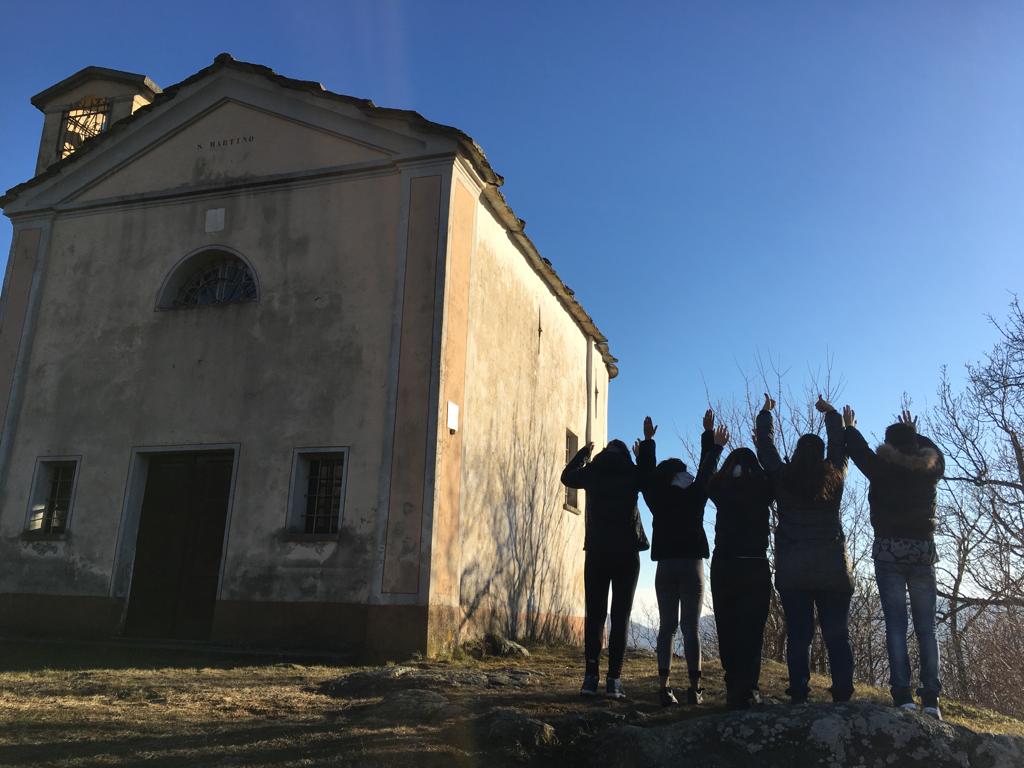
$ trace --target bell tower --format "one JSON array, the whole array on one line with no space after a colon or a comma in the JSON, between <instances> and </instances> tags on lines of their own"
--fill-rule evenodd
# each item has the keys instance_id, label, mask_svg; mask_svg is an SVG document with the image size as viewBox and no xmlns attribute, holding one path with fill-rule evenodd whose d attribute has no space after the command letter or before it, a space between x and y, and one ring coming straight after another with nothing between
<instances>
[{"instance_id":1,"label":"bell tower","mask_svg":"<svg viewBox=\"0 0 1024 768\"><path fill-rule=\"evenodd\" d=\"M145 75L91 66L83 69L32 97L31 103L44 113L44 122L36 168L36 175L79 150L87 141L108 129L110 125L152 102L162 89Z\"/></svg>"}]
</instances>

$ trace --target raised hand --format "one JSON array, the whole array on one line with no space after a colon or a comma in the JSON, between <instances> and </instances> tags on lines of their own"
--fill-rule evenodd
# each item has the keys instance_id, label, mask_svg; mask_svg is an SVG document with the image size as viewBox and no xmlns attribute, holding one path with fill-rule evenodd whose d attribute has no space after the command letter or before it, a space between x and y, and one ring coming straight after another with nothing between
<instances>
[{"instance_id":1,"label":"raised hand","mask_svg":"<svg viewBox=\"0 0 1024 768\"><path fill-rule=\"evenodd\" d=\"M634 441L632 448L633 455L637 459L639 458L639 454L640 440L638 439Z\"/></svg>"},{"instance_id":2,"label":"raised hand","mask_svg":"<svg viewBox=\"0 0 1024 768\"><path fill-rule=\"evenodd\" d=\"M855 427L857 422L856 421L855 412L850 405L845 405L843 409L843 421L845 427Z\"/></svg>"},{"instance_id":3,"label":"raised hand","mask_svg":"<svg viewBox=\"0 0 1024 768\"><path fill-rule=\"evenodd\" d=\"M715 444L723 448L729 441L730 436L728 428L724 425L719 425L714 432L714 440Z\"/></svg>"},{"instance_id":4,"label":"raised hand","mask_svg":"<svg viewBox=\"0 0 1024 768\"><path fill-rule=\"evenodd\" d=\"M767 393L764 394L765 399L763 407L763 410L768 411L773 410L776 406L776 401L770 397L771 396Z\"/></svg>"},{"instance_id":5,"label":"raised hand","mask_svg":"<svg viewBox=\"0 0 1024 768\"><path fill-rule=\"evenodd\" d=\"M714 429L715 421L715 415L712 409L708 408L706 411L703 418L703 427L705 431L709 431Z\"/></svg>"},{"instance_id":6,"label":"raised hand","mask_svg":"<svg viewBox=\"0 0 1024 768\"><path fill-rule=\"evenodd\" d=\"M649 440L653 438L657 430L657 426L653 424L651 417L648 416L644 418L643 429L644 439Z\"/></svg>"},{"instance_id":7,"label":"raised hand","mask_svg":"<svg viewBox=\"0 0 1024 768\"><path fill-rule=\"evenodd\" d=\"M898 419L899 423L910 425L916 428L917 424L917 417L912 417L911 413L908 409L903 409Z\"/></svg>"}]
</instances>

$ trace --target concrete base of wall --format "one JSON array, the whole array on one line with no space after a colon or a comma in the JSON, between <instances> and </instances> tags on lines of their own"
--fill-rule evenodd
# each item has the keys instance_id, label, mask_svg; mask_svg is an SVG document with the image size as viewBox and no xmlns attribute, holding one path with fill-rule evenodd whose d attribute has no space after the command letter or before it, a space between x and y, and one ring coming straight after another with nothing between
<instances>
[{"instance_id":1,"label":"concrete base of wall","mask_svg":"<svg viewBox=\"0 0 1024 768\"><path fill-rule=\"evenodd\" d=\"M217 601L210 642L253 649L320 651L350 656L362 662L373 663L405 659L417 653L432 656L445 654L458 642L500 629L493 616L484 616L482 611L468 620L458 606L399 606L317 602ZM9 593L0 595L0 632L7 634L92 639L120 637L125 601L116 598L62 595ZM544 639L562 642L579 642L582 637L583 617L532 617L535 627L538 622L554 632ZM522 616L520 626L531 626L527 616Z\"/></svg>"},{"instance_id":2,"label":"concrete base of wall","mask_svg":"<svg viewBox=\"0 0 1024 768\"><path fill-rule=\"evenodd\" d=\"M210 641L219 645L230 645L253 649L320 651L348 655L366 663L405 659L416 653L428 654L427 608L423 606L395 606L315 602L217 601ZM8 593L0 595L0 632L11 635L95 639L113 638L121 635L125 601L116 598L63 595Z\"/></svg>"},{"instance_id":3,"label":"concrete base of wall","mask_svg":"<svg viewBox=\"0 0 1024 768\"><path fill-rule=\"evenodd\" d=\"M8 593L0 595L0 631L14 634L44 636L68 636L92 639L112 637L119 634L124 604L121 600L103 597L39 594Z\"/></svg>"}]
</instances>

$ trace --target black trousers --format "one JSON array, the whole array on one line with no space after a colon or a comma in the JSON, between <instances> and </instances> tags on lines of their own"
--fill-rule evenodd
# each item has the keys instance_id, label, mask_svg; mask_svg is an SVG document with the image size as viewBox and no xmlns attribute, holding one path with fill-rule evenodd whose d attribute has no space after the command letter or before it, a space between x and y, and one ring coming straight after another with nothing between
<instances>
[{"instance_id":1,"label":"black trousers","mask_svg":"<svg viewBox=\"0 0 1024 768\"><path fill-rule=\"evenodd\" d=\"M724 557L716 555L711 564L711 588L721 663L724 669L728 700L732 703L742 703L750 698L752 689L757 687L760 674L764 630L769 611L772 587L770 570L767 559Z\"/></svg>"},{"instance_id":2,"label":"black trousers","mask_svg":"<svg viewBox=\"0 0 1024 768\"><path fill-rule=\"evenodd\" d=\"M586 675L598 675L599 663L605 622L607 617L609 587L612 593L611 606L611 624L608 647L608 677L618 678L621 674L631 610L640 568L639 552L613 553L587 551L585 557L584 577L586 616L585 621L585 645Z\"/></svg>"}]
</instances>

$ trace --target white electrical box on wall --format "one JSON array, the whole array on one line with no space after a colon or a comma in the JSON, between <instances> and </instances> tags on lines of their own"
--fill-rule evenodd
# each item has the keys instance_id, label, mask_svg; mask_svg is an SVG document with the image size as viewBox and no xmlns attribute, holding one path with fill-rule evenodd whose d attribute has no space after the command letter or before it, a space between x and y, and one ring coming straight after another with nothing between
<instances>
[{"instance_id":1,"label":"white electrical box on wall","mask_svg":"<svg viewBox=\"0 0 1024 768\"><path fill-rule=\"evenodd\" d=\"M455 434L459 428L459 406L451 401L448 401L447 406L447 426L451 434Z\"/></svg>"}]
</instances>

